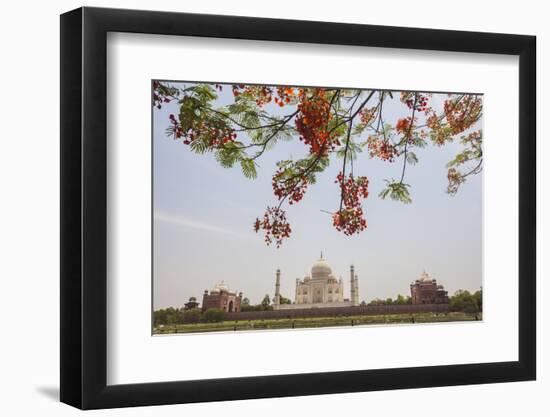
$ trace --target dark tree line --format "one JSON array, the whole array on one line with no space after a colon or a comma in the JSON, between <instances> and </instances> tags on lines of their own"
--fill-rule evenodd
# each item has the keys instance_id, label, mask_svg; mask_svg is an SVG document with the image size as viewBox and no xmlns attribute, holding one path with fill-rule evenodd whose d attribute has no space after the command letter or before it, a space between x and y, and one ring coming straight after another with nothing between
<instances>
[{"instance_id":1,"label":"dark tree line","mask_svg":"<svg viewBox=\"0 0 550 417\"><path fill-rule=\"evenodd\" d=\"M203 312L199 308L189 309L168 307L170 308L161 309L154 311L154 326L183 324L198 323L200 322L205 323L220 322L224 320L225 316L225 312L221 309L211 308Z\"/></svg>"},{"instance_id":2,"label":"dark tree line","mask_svg":"<svg viewBox=\"0 0 550 417\"><path fill-rule=\"evenodd\" d=\"M475 313L482 312L482 290L480 289L473 293L466 290L460 290L456 291L454 295L450 297L449 302L452 307L458 310L461 310L467 313Z\"/></svg>"}]
</instances>

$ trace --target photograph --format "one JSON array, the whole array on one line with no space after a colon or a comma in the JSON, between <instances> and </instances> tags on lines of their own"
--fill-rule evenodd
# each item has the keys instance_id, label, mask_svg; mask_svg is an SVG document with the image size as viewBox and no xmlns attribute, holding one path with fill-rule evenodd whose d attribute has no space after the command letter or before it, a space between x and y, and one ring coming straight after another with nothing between
<instances>
[{"instance_id":1,"label":"photograph","mask_svg":"<svg viewBox=\"0 0 550 417\"><path fill-rule=\"evenodd\" d=\"M105 0L47 2L32 0L4 3L2 26L3 86L2 213L3 319L1 416L81 417L89 409L92 417L178 417L278 417L282 414L332 417L343 413L408 417L543 416L550 403L550 361L543 356L550 350L550 303L544 299L550 287L550 219L550 163L543 163L550 140L543 140L550 88L550 26L543 2L531 0L506 4L465 0L445 8L441 1L323 2L224 0L185 1Z\"/></svg>"},{"instance_id":2,"label":"photograph","mask_svg":"<svg viewBox=\"0 0 550 417\"><path fill-rule=\"evenodd\" d=\"M159 335L223 331L236 332L262 330L482 321L483 175L483 94L472 92L439 92L166 80L152 80L152 196L153 203L152 334Z\"/></svg>"}]
</instances>

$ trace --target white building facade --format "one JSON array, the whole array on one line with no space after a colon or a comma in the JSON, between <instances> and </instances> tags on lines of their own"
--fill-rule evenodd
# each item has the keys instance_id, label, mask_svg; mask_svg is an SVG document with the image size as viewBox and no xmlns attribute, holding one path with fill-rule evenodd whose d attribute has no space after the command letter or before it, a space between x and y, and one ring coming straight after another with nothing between
<instances>
[{"instance_id":1,"label":"white building facade","mask_svg":"<svg viewBox=\"0 0 550 417\"><path fill-rule=\"evenodd\" d=\"M342 278L337 278L333 275L331 267L321 254L320 259L311 267L311 275L306 276L301 280L297 278L294 301L292 304L280 304L280 282L281 272L278 268L276 274L275 294L273 306L275 310L290 309L312 308L335 307L343 307L359 305L359 297L358 278L355 272L353 264L350 268L350 298L344 298L344 283Z\"/></svg>"}]
</instances>

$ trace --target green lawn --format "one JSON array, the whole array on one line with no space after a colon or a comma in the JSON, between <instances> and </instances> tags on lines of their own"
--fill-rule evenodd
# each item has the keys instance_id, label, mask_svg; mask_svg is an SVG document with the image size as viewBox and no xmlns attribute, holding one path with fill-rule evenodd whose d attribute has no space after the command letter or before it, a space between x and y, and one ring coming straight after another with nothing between
<instances>
[{"instance_id":1,"label":"green lawn","mask_svg":"<svg viewBox=\"0 0 550 417\"><path fill-rule=\"evenodd\" d=\"M315 317L309 318L252 320L232 321L226 321L218 323L208 323L165 325L164 327L155 327L153 333L158 334L185 333L227 331L242 331L274 329L309 328L313 328L343 326L356 326L378 324L428 323L462 321L473 321L482 319L481 314L476 315L457 312L451 313L427 313L405 314L377 315L344 316L336 317Z\"/></svg>"}]
</instances>

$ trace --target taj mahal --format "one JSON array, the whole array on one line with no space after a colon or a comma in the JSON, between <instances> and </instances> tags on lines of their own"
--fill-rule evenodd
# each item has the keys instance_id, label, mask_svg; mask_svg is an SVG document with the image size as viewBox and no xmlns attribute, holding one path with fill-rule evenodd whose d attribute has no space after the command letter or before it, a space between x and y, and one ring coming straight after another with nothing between
<instances>
[{"instance_id":1,"label":"taj mahal","mask_svg":"<svg viewBox=\"0 0 550 417\"><path fill-rule=\"evenodd\" d=\"M358 277L355 273L354 266L350 265L350 298L344 298L344 282L342 278L336 278L329 263L323 257L322 252L319 260L316 261L311 268L311 274L306 276L302 279L296 278L295 299L293 304L281 304L280 284L281 274L280 268L276 271L275 294L273 305L274 310L314 308L337 307L346 307L359 305L359 298Z\"/></svg>"}]
</instances>

